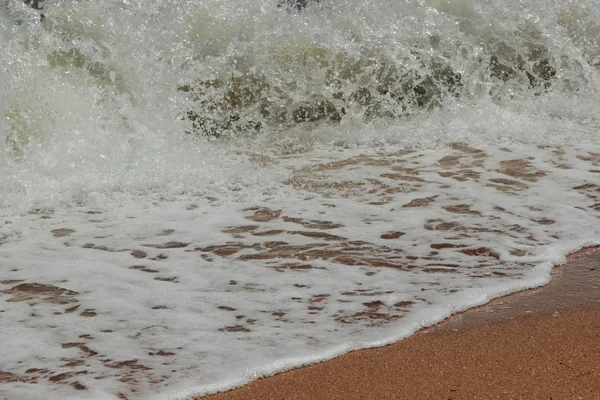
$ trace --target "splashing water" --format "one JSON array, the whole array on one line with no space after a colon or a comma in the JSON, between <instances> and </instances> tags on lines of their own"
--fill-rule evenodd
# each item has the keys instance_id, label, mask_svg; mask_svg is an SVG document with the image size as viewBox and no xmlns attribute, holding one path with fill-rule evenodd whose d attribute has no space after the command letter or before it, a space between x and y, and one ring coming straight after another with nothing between
<instances>
[{"instance_id":1,"label":"splashing water","mask_svg":"<svg viewBox=\"0 0 600 400\"><path fill-rule=\"evenodd\" d=\"M550 269L574 249L599 243L600 159L598 94L600 87L600 11L592 0L507 2L455 0L392 1L323 0L298 7L271 1L71 1L45 0L43 14L12 0L0 12L0 334L9 345L0 350L0 398L186 398L237 386L260 376L333 357L349 350L387 344L456 312L510 292L547 283Z\"/></svg>"}]
</instances>

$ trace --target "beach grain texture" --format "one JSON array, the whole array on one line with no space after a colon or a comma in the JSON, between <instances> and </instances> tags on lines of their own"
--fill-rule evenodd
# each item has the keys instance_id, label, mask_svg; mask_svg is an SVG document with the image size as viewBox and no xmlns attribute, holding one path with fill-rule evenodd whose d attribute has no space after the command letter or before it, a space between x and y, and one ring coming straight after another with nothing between
<instances>
[{"instance_id":1,"label":"beach grain texture","mask_svg":"<svg viewBox=\"0 0 600 400\"><path fill-rule=\"evenodd\" d=\"M435 326L425 329L410 337L395 344L379 348L352 352L329 361L283 373L256 381L235 390L203 398L207 400L227 400L276 399L280 400L371 399L426 399L451 400L474 399L544 399L548 400L579 399L600 399L600 248L589 248L569 256L565 265L555 268L552 281L544 287L513 294L493 301L486 305L455 315Z\"/></svg>"}]
</instances>

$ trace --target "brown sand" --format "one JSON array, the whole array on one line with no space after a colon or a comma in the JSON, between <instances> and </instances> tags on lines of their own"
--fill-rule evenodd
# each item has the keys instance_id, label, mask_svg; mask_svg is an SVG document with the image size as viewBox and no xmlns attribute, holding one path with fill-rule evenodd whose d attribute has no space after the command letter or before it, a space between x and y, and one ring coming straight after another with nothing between
<instances>
[{"instance_id":1,"label":"brown sand","mask_svg":"<svg viewBox=\"0 0 600 400\"><path fill-rule=\"evenodd\" d=\"M555 269L553 282L542 288L504 297L489 304L454 316L436 326L424 330L398 343L380 348L353 352L323 363L291 371L253 382L239 389L206 398L206 400L257 399L289 400L294 399L429 399L452 400L475 399L600 399L600 250L596 248L582 251L569 257L566 265Z\"/></svg>"}]
</instances>

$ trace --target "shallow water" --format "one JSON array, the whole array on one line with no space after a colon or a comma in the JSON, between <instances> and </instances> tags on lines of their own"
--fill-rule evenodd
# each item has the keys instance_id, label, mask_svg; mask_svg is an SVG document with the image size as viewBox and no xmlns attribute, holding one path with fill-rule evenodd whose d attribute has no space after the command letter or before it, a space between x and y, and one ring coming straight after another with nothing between
<instances>
[{"instance_id":1,"label":"shallow water","mask_svg":"<svg viewBox=\"0 0 600 400\"><path fill-rule=\"evenodd\" d=\"M236 386L263 375L328 358L347 351L390 343L457 312L506 293L547 283L551 267L577 248L600 243L600 146L598 140L598 9L590 2L508 2L501 7L484 1L325 2L291 14L268 0L247 5L243 2L47 2L42 23L32 10L2 10L0 61L0 260L1 334L9 345L0 350L0 394L9 398L183 398Z\"/></svg>"}]
</instances>

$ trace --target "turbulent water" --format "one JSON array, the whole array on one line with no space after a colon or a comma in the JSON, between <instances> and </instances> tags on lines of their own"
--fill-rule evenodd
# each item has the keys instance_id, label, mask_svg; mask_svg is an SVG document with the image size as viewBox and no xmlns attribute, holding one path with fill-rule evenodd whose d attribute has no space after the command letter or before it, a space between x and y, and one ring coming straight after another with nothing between
<instances>
[{"instance_id":1,"label":"turbulent water","mask_svg":"<svg viewBox=\"0 0 600 400\"><path fill-rule=\"evenodd\" d=\"M506 293L547 283L551 267L577 248L600 243L600 10L595 1L321 0L301 9L274 1L47 1L39 12L12 0L0 5L0 332L0 397L11 399L107 399L188 398L230 388L264 375L332 357L350 350L387 344L459 311Z\"/></svg>"}]
</instances>

